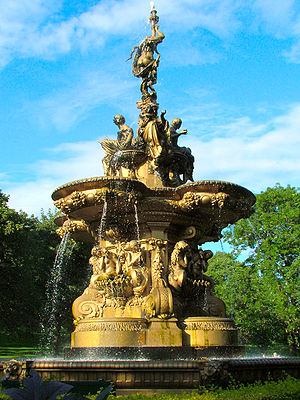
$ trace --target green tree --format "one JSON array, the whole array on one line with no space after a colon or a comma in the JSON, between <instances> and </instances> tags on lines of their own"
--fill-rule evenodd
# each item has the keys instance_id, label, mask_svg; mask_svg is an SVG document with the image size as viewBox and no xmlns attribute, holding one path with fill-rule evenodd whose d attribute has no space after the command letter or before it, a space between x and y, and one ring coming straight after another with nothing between
<instances>
[{"instance_id":1,"label":"green tree","mask_svg":"<svg viewBox=\"0 0 300 400\"><path fill-rule=\"evenodd\" d=\"M278 325L278 320L273 308L272 303L266 295L263 277L259 274L253 264L236 261L234 255L221 252L217 252L210 261L209 266L209 275L213 278L215 285L215 294L223 300L226 304L227 316L233 318L239 330L243 343L261 345L265 346L284 342L283 327Z\"/></svg>"},{"instance_id":2,"label":"green tree","mask_svg":"<svg viewBox=\"0 0 300 400\"><path fill-rule=\"evenodd\" d=\"M42 211L40 218L28 217L25 213L16 211L8 207L9 197L0 190L0 311L1 315L0 324L0 333L7 335L11 341L25 342L27 336L30 341L34 340L32 333L40 333L41 320L47 323L49 316L45 311L52 308L46 305L53 302L50 283L52 269L60 239L56 232L57 227L55 223L56 214L50 211L46 213ZM82 243L76 243L70 240L67 246L67 256L61 272L62 277L57 297L58 307L54 310L56 323L54 335L54 348L62 341L62 333L72 330L72 318L71 307L74 300L82 291L88 279L88 262L90 246Z\"/></svg>"},{"instance_id":3,"label":"green tree","mask_svg":"<svg viewBox=\"0 0 300 400\"><path fill-rule=\"evenodd\" d=\"M28 330L34 330L36 326L35 321L36 312L34 306L36 302L32 302L32 294L35 290L33 271L32 267L28 259L31 253L31 231L34 229L36 222L34 218L30 218L23 212L19 213L8 207L9 197L4 194L0 190L0 314L1 312L0 327L1 331L8 332L16 332L16 328L21 327Z\"/></svg>"},{"instance_id":4,"label":"green tree","mask_svg":"<svg viewBox=\"0 0 300 400\"><path fill-rule=\"evenodd\" d=\"M299 348L299 314L300 298L299 294L300 282L299 274L300 220L300 194L297 189L289 186L285 188L278 184L273 188L269 188L258 195L254 214L247 220L241 220L225 233L224 237L233 247L235 256L251 251L244 263L245 267L254 271L255 283L252 289L255 293L257 287L260 294L257 301L257 306L269 314L269 323L276 326L277 330L283 332L286 340L294 352ZM258 287L255 282L259 282Z\"/></svg>"}]
</instances>

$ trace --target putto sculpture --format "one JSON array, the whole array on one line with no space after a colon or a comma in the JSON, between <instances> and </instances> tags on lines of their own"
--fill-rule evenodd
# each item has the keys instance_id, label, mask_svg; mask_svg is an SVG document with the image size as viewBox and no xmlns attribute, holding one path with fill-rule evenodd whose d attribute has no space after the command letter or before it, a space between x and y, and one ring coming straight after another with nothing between
<instances>
[{"instance_id":1,"label":"putto sculpture","mask_svg":"<svg viewBox=\"0 0 300 400\"><path fill-rule=\"evenodd\" d=\"M180 129L183 121L177 117L170 123L165 119L166 111L158 112L157 94L154 89L160 57L156 47L166 38L159 30L157 12L152 8L150 17L151 35L132 51L134 76L141 78L141 98L136 105L140 111L136 136L122 115L115 115L114 122L118 128L117 139L105 139L100 142L106 154L103 160L105 177L84 179L61 186L52 194L56 207L64 214L56 220L60 226L57 233L71 232L73 239L92 242L94 246L90 260L93 269L89 284L81 296L74 301L73 310L75 328L71 341L71 355L78 355L87 350L95 351L105 348L143 348L152 357L154 348L170 348L176 356L183 356L183 351L191 357L218 349L225 354L233 354L238 350L237 331L232 320L227 318L225 303L214 295L214 283L207 273L212 252L199 247L207 241L219 241L222 229L240 219L250 217L255 200L254 195L246 189L232 183L216 181L193 181L194 158L191 149L178 144L179 138L188 132Z\"/></svg>"}]
</instances>

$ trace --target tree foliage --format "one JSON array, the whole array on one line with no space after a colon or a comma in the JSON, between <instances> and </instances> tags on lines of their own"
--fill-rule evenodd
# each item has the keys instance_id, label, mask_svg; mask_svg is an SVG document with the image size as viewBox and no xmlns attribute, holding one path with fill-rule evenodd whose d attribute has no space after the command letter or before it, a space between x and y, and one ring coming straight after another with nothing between
<instances>
[{"instance_id":1,"label":"tree foliage","mask_svg":"<svg viewBox=\"0 0 300 400\"><path fill-rule=\"evenodd\" d=\"M266 295L266 291L264 280L252 263L248 263L236 261L234 255L220 252L217 252L210 261L209 268L209 274L213 279L215 283L215 294L225 302L228 316L234 320L238 328L242 341L247 344L252 344L268 346L284 342L284 327L278 323L277 317L271 301Z\"/></svg>"},{"instance_id":2,"label":"tree foliage","mask_svg":"<svg viewBox=\"0 0 300 400\"><path fill-rule=\"evenodd\" d=\"M55 214L50 211L46 213L42 211L40 218L30 217L24 213L15 211L8 206L9 197L0 190L0 311L1 315L0 322L0 332L9 335L11 339L21 339L23 343L26 336L30 336L29 341L33 339L31 333L39 333L42 320L47 323L48 316L44 313L49 308L46 303L53 302L50 284L51 273L60 239L56 233ZM90 247L84 244L70 241L68 245L68 257L62 271L61 289L58 294L59 298L55 318L57 322L55 340L59 341L61 332L66 330L70 331L72 326L71 305L75 298L80 294L87 279L88 258ZM73 253L69 252L72 247Z\"/></svg>"},{"instance_id":3,"label":"tree foliage","mask_svg":"<svg viewBox=\"0 0 300 400\"><path fill-rule=\"evenodd\" d=\"M283 335L293 349L299 348L299 333L300 280L299 276L300 266L299 254L300 240L300 194L297 189L289 186L285 188L278 184L273 188L269 188L258 195L254 214L247 220L240 220L224 234L224 239L235 248L233 252L235 258L248 252L249 254L242 267L237 266L233 279L239 282L239 286L234 289L240 292L247 293L247 301L244 305L246 312L245 317L250 321L250 316L257 317L263 333L264 318L266 317L273 337L277 338ZM248 278L248 286L241 290L244 285Z\"/></svg>"},{"instance_id":4,"label":"tree foliage","mask_svg":"<svg viewBox=\"0 0 300 400\"><path fill-rule=\"evenodd\" d=\"M32 302L30 298L33 291L35 291L35 281L37 278L34 273L34 266L32 262L33 243L31 240L31 233L34 228L36 223L35 219L29 217L24 213L19 213L11 209L7 205L9 198L0 191L0 272L0 311L1 315L0 324L1 329L8 330L13 330L16 326L16 321L20 321L20 325L29 329L33 329L35 324L35 318L36 314L35 307L36 302ZM36 293L38 299L41 293Z\"/></svg>"}]
</instances>

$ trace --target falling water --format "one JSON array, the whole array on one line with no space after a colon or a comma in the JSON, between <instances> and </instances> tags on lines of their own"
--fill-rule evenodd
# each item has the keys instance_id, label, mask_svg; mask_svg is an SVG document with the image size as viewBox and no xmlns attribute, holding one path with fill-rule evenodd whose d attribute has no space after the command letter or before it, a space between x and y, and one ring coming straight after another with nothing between
<instances>
[{"instance_id":1,"label":"falling water","mask_svg":"<svg viewBox=\"0 0 300 400\"><path fill-rule=\"evenodd\" d=\"M107 202L105 201L104 203L102 215L98 232L98 237L99 243L103 238L103 231L106 223L107 211Z\"/></svg>"},{"instance_id":2,"label":"falling water","mask_svg":"<svg viewBox=\"0 0 300 400\"><path fill-rule=\"evenodd\" d=\"M136 230L136 234L138 242L140 241L140 233L138 219L138 211L137 206L134 202L135 218Z\"/></svg>"},{"instance_id":3,"label":"falling water","mask_svg":"<svg viewBox=\"0 0 300 400\"><path fill-rule=\"evenodd\" d=\"M206 314L208 310L208 293L207 286L205 286L204 289L203 304L203 310Z\"/></svg>"},{"instance_id":4,"label":"falling water","mask_svg":"<svg viewBox=\"0 0 300 400\"><path fill-rule=\"evenodd\" d=\"M44 317L42 323L42 328L40 344L42 348L46 348L47 350L51 350L55 342L55 339L57 327L57 315L59 304L61 300L60 286L61 286L63 271L63 267L66 261L65 256L66 248L70 234L69 232L65 232L60 243L51 272L49 280L46 287L46 296L47 302L44 313ZM75 243L74 243L70 252L69 255L71 254Z\"/></svg>"}]
</instances>

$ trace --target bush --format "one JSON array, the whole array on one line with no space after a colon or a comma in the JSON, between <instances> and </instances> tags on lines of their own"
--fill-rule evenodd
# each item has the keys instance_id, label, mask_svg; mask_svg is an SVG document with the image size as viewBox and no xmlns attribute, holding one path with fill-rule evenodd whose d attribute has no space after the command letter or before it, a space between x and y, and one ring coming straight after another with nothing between
<instances>
[{"instance_id":1,"label":"bush","mask_svg":"<svg viewBox=\"0 0 300 400\"><path fill-rule=\"evenodd\" d=\"M159 394L148 396L138 393L127 396L118 396L113 399L118 400L300 400L300 380L292 377L287 377L286 379L276 382L272 381L268 381L264 383L259 382L254 384L245 386L241 385L231 385L231 387L224 389L217 387L211 387L210 389L200 388L199 392L176 394L168 393L170 394ZM94 397L90 397L90 399L94 399Z\"/></svg>"},{"instance_id":2,"label":"bush","mask_svg":"<svg viewBox=\"0 0 300 400\"><path fill-rule=\"evenodd\" d=\"M229 388L225 389L217 387L212 387L208 389L200 387L198 392L175 394L171 393L159 394L149 396L139 393L126 396L115 396L109 395L110 387L94 395L88 395L85 399L96 400L101 398L107 400L300 400L300 380L289 376L283 380L277 381L267 381L263 383L258 382L247 386L232 384ZM0 392L0 400L7 400L11 398ZM75 399L75 398L73 393L66 395L66 399ZM65 395L61 395L61 399L63 399Z\"/></svg>"}]
</instances>

